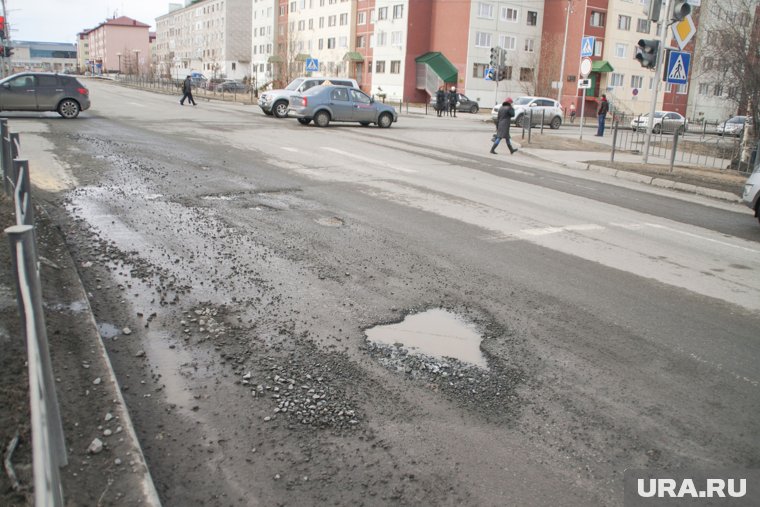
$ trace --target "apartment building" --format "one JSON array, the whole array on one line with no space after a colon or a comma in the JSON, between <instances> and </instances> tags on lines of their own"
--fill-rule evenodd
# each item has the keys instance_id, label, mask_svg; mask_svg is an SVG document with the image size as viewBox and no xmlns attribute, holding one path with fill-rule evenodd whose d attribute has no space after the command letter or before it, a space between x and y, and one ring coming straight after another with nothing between
<instances>
[{"instance_id":1,"label":"apartment building","mask_svg":"<svg viewBox=\"0 0 760 507\"><path fill-rule=\"evenodd\" d=\"M272 73L272 64L270 60L274 54L275 42L275 33L277 29L276 19L278 10L278 0L253 0L252 13L252 21L251 76L254 83L259 87L272 81L274 77Z\"/></svg>"},{"instance_id":2,"label":"apartment building","mask_svg":"<svg viewBox=\"0 0 760 507\"><path fill-rule=\"evenodd\" d=\"M478 101L483 106L489 106L502 101L506 96L533 95L538 93L538 71L541 52L544 11L544 2L524 1L499 1L472 1L469 7L469 30L467 60L463 75L464 79L464 87L471 98ZM490 47L499 47L505 50L506 79L497 83L483 79L490 62Z\"/></svg>"},{"instance_id":3,"label":"apartment building","mask_svg":"<svg viewBox=\"0 0 760 507\"><path fill-rule=\"evenodd\" d=\"M370 94L371 90L374 52L374 30L376 7L376 0L357 0L356 9L356 38L354 46L355 52L359 57L353 59L352 63L353 67L353 74L362 89Z\"/></svg>"},{"instance_id":4,"label":"apartment building","mask_svg":"<svg viewBox=\"0 0 760 507\"><path fill-rule=\"evenodd\" d=\"M90 30L85 30L77 34L77 43L76 47L77 51L77 70L83 73L87 71L89 67L90 54L89 47L89 41L88 34Z\"/></svg>"},{"instance_id":5,"label":"apartment building","mask_svg":"<svg viewBox=\"0 0 760 507\"><path fill-rule=\"evenodd\" d=\"M148 72L150 65L150 54L149 25L125 16L109 19L92 29L81 33L86 34L89 53L89 71L95 74L110 73L125 73L140 74Z\"/></svg>"},{"instance_id":6,"label":"apartment building","mask_svg":"<svg viewBox=\"0 0 760 507\"><path fill-rule=\"evenodd\" d=\"M159 74L179 78L193 71L200 72L210 78L221 78L240 79L248 77L251 71L252 29L252 14L253 2L249 0L207 0L195 2L182 8L174 8L168 13L156 19L156 56L159 67Z\"/></svg>"}]
</instances>

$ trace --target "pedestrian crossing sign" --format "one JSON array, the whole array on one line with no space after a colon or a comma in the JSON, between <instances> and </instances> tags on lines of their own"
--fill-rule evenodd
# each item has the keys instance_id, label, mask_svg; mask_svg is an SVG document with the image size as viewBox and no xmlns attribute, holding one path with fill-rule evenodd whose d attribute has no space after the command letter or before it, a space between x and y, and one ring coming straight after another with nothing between
<instances>
[{"instance_id":1,"label":"pedestrian crossing sign","mask_svg":"<svg viewBox=\"0 0 760 507\"><path fill-rule=\"evenodd\" d=\"M691 54L686 52L671 51L668 56L668 61L666 73L666 82L670 83L683 85L687 84L688 76L690 65Z\"/></svg>"},{"instance_id":2,"label":"pedestrian crossing sign","mask_svg":"<svg viewBox=\"0 0 760 507\"><path fill-rule=\"evenodd\" d=\"M305 61L305 71L308 72L318 72L319 70L319 64L318 59L312 58L307 58Z\"/></svg>"},{"instance_id":3,"label":"pedestrian crossing sign","mask_svg":"<svg viewBox=\"0 0 760 507\"><path fill-rule=\"evenodd\" d=\"M594 55L595 37L591 36L587 36L582 38L581 47L581 57L589 57Z\"/></svg>"}]
</instances>

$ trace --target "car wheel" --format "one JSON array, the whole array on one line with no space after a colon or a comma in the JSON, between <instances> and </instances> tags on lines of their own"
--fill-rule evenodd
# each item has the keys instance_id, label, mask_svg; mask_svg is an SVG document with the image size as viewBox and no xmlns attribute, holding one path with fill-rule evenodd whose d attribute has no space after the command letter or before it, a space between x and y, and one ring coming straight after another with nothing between
<instances>
[{"instance_id":1,"label":"car wheel","mask_svg":"<svg viewBox=\"0 0 760 507\"><path fill-rule=\"evenodd\" d=\"M370 125L370 122L361 121L363 122L359 122L361 126L366 127Z\"/></svg>"},{"instance_id":2,"label":"car wheel","mask_svg":"<svg viewBox=\"0 0 760 507\"><path fill-rule=\"evenodd\" d=\"M516 126L521 128L523 127L523 123L524 115L519 115L515 120L515 124Z\"/></svg>"},{"instance_id":3,"label":"car wheel","mask_svg":"<svg viewBox=\"0 0 760 507\"><path fill-rule=\"evenodd\" d=\"M379 116L377 124L379 128L389 128L391 125L393 121L392 116L388 113L384 113Z\"/></svg>"},{"instance_id":4,"label":"car wheel","mask_svg":"<svg viewBox=\"0 0 760 507\"><path fill-rule=\"evenodd\" d=\"M324 111L319 111L314 117L314 121L317 126L322 127L328 127L330 120L330 116L328 112Z\"/></svg>"},{"instance_id":5,"label":"car wheel","mask_svg":"<svg viewBox=\"0 0 760 507\"><path fill-rule=\"evenodd\" d=\"M470 109L470 113L475 114L476 114L479 112L479 108L478 105L473 105Z\"/></svg>"},{"instance_id":6,"label":"car wheel","mask_svg":"<svg viewBox=\"0 0 760 507\"><path fill-rule=\"evenodd\" d=\"M653 127L652 132L656 134L660 134L662 130L662 128L661 124L658 124Z\"/></svg>"},{"instance_id":7,"label":"car wheel","mask_svg":"<svg viewBox=\"0 0 760 507\"><path fill-rule=\"evenodd\" d=\"M550 128L555 130L560 128L560 127L562 123L561 117L557 116L552 119L552 120L550 124Z\"/></svg>"},{"instance_id":8,"label":"car wheel","mask_svg":"<svg viewBox=\"0 0 760 507\"><path fill-rule=\"evenodd\" d=\"M68 119L72 119L77 117L80 111L80 106L75 100L71 99L64 99L59 105L57 110L60 115L64 118Z\"/></svg>"},{"instance_id":9,"label":"car wheel","mask_svg":"<svg viewBox=\"0 0 760 507\"><path fill-rule=\"evenodd\" d=\"M284 101L279 101L274 104L272 109L273 115L277 118L285 118L287 115L288 106L288 102Z\"/></svg>"},{"instance_id":10,"label":"car wheel","mask_svg":"<svg viewBox=\"0 0 760 507\"><path fill-rule=\"evenodd\" d=\"M298 122L303 125L308 125L311 121L311 119L309 118L298 118Z\"/></svg>"}]
</instances>

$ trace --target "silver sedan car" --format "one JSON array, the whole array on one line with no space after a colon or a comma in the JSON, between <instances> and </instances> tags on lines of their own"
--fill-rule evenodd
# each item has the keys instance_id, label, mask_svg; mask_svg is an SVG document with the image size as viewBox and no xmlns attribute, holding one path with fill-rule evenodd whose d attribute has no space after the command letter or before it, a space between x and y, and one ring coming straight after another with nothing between
<instances>
[{"instance_id":1,"label":"silver sedan car","mask_svg":"<svg viewBox=\"0 0 760 507\"><path fill-rule=\"evenodd\" d=\"M367 126L373 123L382 128L387 128L398 119L396 111L392 106L377 102L361 91L350 87L334 85L323 85L313 87L299 95L291 96L288 111L289 116L296 117L301 124L307 125L313 120L318 127L326 127L331 121L350 122L357 122L363 126Z\"/></svg>"}]
</instances>

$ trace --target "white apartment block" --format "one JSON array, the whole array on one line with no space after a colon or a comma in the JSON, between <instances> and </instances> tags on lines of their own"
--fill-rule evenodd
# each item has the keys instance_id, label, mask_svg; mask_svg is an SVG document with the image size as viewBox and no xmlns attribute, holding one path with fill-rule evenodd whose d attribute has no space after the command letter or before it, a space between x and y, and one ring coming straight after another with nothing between
<instances>
[{"instance_id":1,"label":"white apartment block","mask_svg":"<svg viewBox=\"0 0 760 507\"><path fill-rule=\"evenodd\" d=\"M251 70L251 62L252 0L204 0L173 11L156 19L156 53L160 74L180 78L194 71L203 73L208 78L222 78L241 79L248 76Z\"/></svg>"},{"instance_id":2,"label":"white apartment block","mask_svg":"<svg viewBox=\"0 0 760 507\"><path fill-rule=\"evenodd\" d=\"M370 38L370 45L373 49L372 94L385 94L389 100L395 101L404 98L404 80L406 71L415 72L415 68L406 69L407 39L409 4L409 0L376 0L374 12L374 33Z\"/></svg>"},{"instance_id":3,"label":"white apartment block","mask_svg":"<svg viewBox=\"0 0 760 507\"><path fill-rule=\"evenodd\" d=\"M538 74L541 49L544 2L520 1L483 0L470 2L470 12L469 41L465 74L465 89L469 98L478 101L481 107L489 107L508 96L535 95L535 84ZM490 48L498 46L506 50L507 79L500 82L497 89L495 83L484 79L484 73L490 62Z\"/></svg>"},{"instance_id":4,"label":"white apartment block","mask_svg":"<svg viewBox=\"0 0 760 507\"><path fill-rule=\"evenodd\" d=\"M291 0L288 4L288 23L286 27L287 36L286 40L287 48L280 48L280 55L286 54L295 75L306 75L305 58L318 59L318 70L311 75L350 77L348 73L348 56L354 49L356 29L356 2L352 0Z\"/></svg>"},{"instance_id":5,"label":"white apartment block","mask_svg":"<svg viewBox=\"0 0 760 507\"><path fill-rule=\"evenodd\" d=\"M272 72L272 64L270 60L274 54L275 42L275 34L277 29L276 20L278 9L278 0L252 0L252 29L251 68L250 75L258 87L270 82L274 79Z\"/></svg>"}]
</instances>

